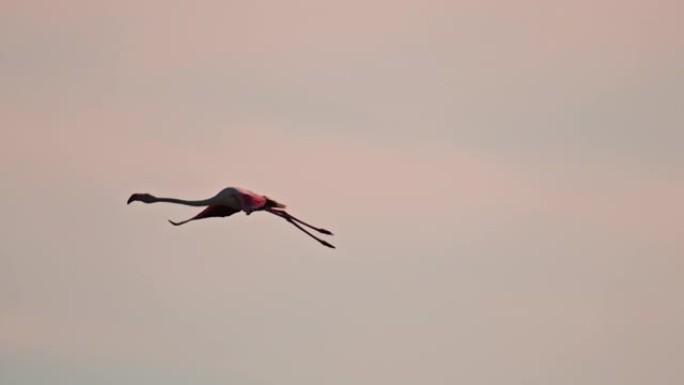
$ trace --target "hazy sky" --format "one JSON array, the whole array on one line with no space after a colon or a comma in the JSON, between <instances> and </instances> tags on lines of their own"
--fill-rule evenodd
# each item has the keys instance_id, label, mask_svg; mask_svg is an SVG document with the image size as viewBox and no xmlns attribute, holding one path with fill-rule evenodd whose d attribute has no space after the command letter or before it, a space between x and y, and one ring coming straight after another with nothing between
<instances>
[{"instance_id":1,"label":"hazy sky","mask_svg":"<svg viewBox=\"0 0 684 385\"><path fill-rule=\"evenodd\" d=\"M0 0L0 170L2 177L0 240L0 384L111 384L454 385L684 384L684 280L684 30L681 25L684 3L676 0L482 1L394 0L301 1L24 1ZM225 186L242 186L287 203L293 214L335 231L336 251L323 248L278 218L261 213L195 222L176 229L165 220L192 217L198 209L172 205L124 205L131 192L195 199L209 197Z\"/></svg>"}]
</instances>

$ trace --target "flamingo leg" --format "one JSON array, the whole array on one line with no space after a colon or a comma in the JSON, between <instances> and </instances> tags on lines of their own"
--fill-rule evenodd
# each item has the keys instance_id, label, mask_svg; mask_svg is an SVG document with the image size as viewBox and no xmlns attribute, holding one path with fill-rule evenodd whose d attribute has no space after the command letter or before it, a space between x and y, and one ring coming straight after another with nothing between
<instances>
[{"instance_id":1,"label":"flamingo leg","mask_svg":"<svg viewBox=\"0 0 684 385\"><path fill-rule=\"evenodd\" d=\"M288 213L284 210L278 209L267 209L266 211L270 212L276 215L278 215L284 218L286 217L291 219L296 222L310 228L323 234L330 235L334 234L328 230L321 228L316 227L301 220L295 217Z\"/></svg>"},{"instance_id":2,"label":"flamingo leg","mask_svg":"<svg viewBox=\"0 0 684 385\"><path fill-rule=\"evenodd\" d=\"M289 215L281 213L280 210L268 210L268 212L281 217L296 227L300 230L319 242L323 245L332 248L336 247L324 240L317 237L302 227L293 220Z\"/></svg>"}]
</instances>

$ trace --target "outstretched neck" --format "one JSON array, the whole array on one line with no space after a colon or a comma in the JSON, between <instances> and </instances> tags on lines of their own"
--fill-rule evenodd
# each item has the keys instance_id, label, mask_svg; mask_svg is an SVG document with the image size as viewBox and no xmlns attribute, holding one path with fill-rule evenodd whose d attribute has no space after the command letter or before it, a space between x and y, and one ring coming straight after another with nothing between
<instances>
[{"instance_id":1,"label":"outstretched neck","mask_svg":"<svg viewBox=\"0 0 684 385\"><path fill-rule=\"evenodd\" d=\"M162 202L173 203L191 206L207 206L211 204L212 203L212 199L202 200L185 200L173 198L157 198L156 197L155 202Z\"/></svg>"}]
</instances>

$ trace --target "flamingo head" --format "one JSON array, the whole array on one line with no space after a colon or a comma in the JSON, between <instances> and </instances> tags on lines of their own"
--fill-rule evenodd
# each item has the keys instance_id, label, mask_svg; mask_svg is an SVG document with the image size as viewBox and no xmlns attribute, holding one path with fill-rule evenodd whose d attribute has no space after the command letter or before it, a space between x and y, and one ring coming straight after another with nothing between
<instances>
[{"instance_id":1,"label":"flamingo head","mask_svg":"<svg viewBox=\"0 0 684 385\"><path fill-rule=\"evenodd\" d=\"M132 202L136 201L140 201L146 203L151 203L155 202L157 198L151 195L152 194L142 193L136 193L131 195L127 202L128 205Z\"/></svg>"}]
</instances>

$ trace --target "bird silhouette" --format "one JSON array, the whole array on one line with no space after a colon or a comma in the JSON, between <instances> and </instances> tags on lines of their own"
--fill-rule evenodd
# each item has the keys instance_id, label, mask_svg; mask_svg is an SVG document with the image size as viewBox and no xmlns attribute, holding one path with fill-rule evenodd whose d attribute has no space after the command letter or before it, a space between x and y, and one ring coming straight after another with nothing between
<instances>
[{"instance_id":1,"label":"bird silhouette","mask_svg":"<svg viewBox=\"0 0 684 385\"><path fill-rule=\"evenodd\" d=\"M222 190L212 198L201 200L188 200L156 197L146 193L133 193L128 200L127 204L137 201L147 203L165 202L206 208L195 216L186 220L177 222L169 220L174 226L179 226L192 221L212 217L227 217L243 210L248 215L256 211L264 211L282 218L323 245L334 249L333 245L309 232L302 225L323 234L334 235L328 230L313 226L293 216L284 210L287 206L275 201L266 196L257 194L246 189L235 187L229 187Z\"/></svg>"}]
</instances>

